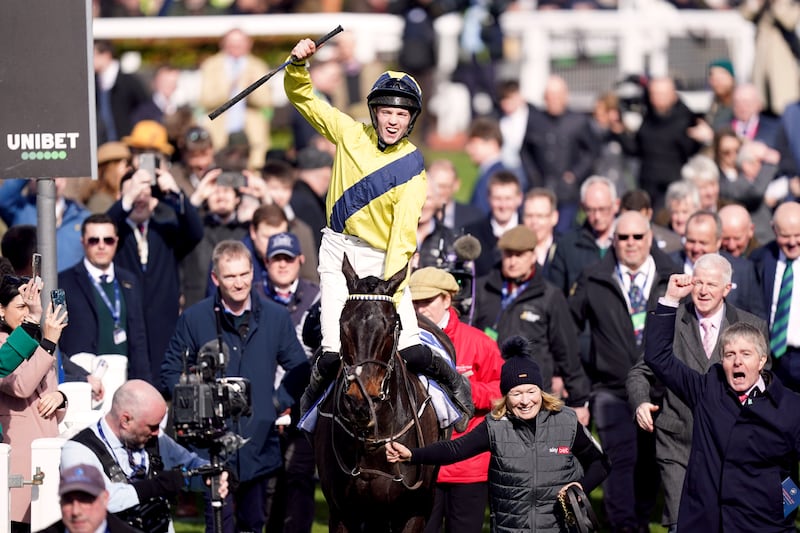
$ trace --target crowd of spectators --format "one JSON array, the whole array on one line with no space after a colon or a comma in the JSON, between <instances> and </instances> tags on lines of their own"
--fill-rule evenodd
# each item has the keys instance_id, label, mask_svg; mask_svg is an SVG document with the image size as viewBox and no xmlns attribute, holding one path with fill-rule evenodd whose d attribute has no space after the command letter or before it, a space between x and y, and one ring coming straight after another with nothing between
<instances>
[{"instance_id":1,"label":"crowd of spectators","mask_svg":"<svg viewBox=\"0 0 800 533\"><path fill-rule=\"evenodd\" d=\"M736 83L731 62L722 58L707 67L713 103L701 113L689 110L669 76L645 80L642 123L632 128L613 92L598 95L591 115L570 110L568 82L554 75L545 82L542 108L523 101L517 80L498 84L496 107L472 120L463 149L478 175L469 203L453 200L465 177L448 160L427 161L428 196L417 231L418 267L441 267L431 235L449 244L466 232L479 239L473 313L459 317L449 301L459 290L438 272L425 271L440 284L413 297L418 310L446 301L431 317L450 334L459 318L491 346L517 334L526 338L541 372L543 392L563 398L584 425L593 424L612 463L605 487L606 518L612 531L645 531L654 508L659 475L668 486L664 525L674 526L690 441L685 432L663 439L688 412L673 393L665 396L642 359L646 317L666 291L670 274L685 273L699 280L676 317L693 317L674 333L691 337L680 351L684 360L706 348L697 370L704 371L720 358L719 330L707 337L703 319L713 316L717 329L745 317L767 334L773 370L789 389L800 390L800 291L790 292L793 305L782 323L782 288L800 251L800 133L797 126L800 95L773 90L774 79L757 71L752 83ZM195 354L218 332L236 352L230 360L256 380L260 405L268 405L240 427L253 441L238 461L237 521L259 529L271 503L262 497L276 481L281 488L274 501L294 504L278 518L270 517L268 528L307 532L313 476L309 444L291 424L281 435L270 429L280 411L294 404L308 381L307 362L315 347L302 336L307 313L319 299L318 252L326 217L325 202L337 147L295 119L289 119L294 137L289 149L271 149L273 106L269 91L260 89L210 125L193 118L217 106L265 73L269 67L251 53L252 39L239 29L222 36L219 53L198 64L199 102L189 108L174 105L178 70L168 65L158 66L149 90L139 76L123 73L111 42L95 43L98 122L98 181L55 179L59 284L66 289L72 320L67 324L43 322L43 333L58 330L62 379L90 380L97 399L103 388L67 359L77 352L128 356L130 377L148 382L169 399L186 348ZM96 16L148 16L300 12L313 9L384 12L389 4L303 3L231 0L99 1L94 2ZM363 101L377 66L354 61L349 36L311 61L310 75L319 98L368 121ZM1 249L15 275L29 275L30 256L35 249L35 181L9 180L0 183L0 216L8 227ZM479 357L457 355L461 373L474 372L475 405L488 413L499 376L499 352L478 367ZM790 26L795 6L773 0L760 7L760 17L772 16ZM43 367L38 388L18 397L30 417L31 395L51 394L51 375ZM614 8L598 2L539 2L538 9ZM249 351L271 349L270 361L250 368ZM460 482L445 472L438 498L445 498ZM488 503L485 486L468 492L479 506ZM678 8L730 8L715 1L691 6L675 1ZM52 419L63 406L51 399L42 418ZM21 285L7 276L1 287L19 293ZM5 430L4 442L19 445L12 427ZM11 395L14 376L2 379L3 393ZM0 322L12 336L17 324L0 316ZM32 343L29 358L49 359ZM19 509L17 521L28 521L27 509Z\"/></svg>"}]
</instances>

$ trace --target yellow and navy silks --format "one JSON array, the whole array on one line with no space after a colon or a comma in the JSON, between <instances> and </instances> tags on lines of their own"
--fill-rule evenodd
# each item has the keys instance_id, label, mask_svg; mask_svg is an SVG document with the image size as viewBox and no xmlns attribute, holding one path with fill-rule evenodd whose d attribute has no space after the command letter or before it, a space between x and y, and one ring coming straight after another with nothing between
<instances>
[{"instance_id":1,"label":"yellow and navy silks","mask_svg":"<svg viewBox=\"0 0 800 533\"><path fill-rule=\"evenodd\" d=\"M335 231L361 238L374 248L386 251L384 274L386 280L407 265L416 250L416 228L427 193L426 177L422 153L406 138L382 151L378 147L377 133L372 126L357 121L316 96L306 67L290 64L285 70L284 86L289 100L301 114L319 133L337 146L333 167L331 183L327 194L326 213L329 227Z\"/></svg>"}]
</instances>

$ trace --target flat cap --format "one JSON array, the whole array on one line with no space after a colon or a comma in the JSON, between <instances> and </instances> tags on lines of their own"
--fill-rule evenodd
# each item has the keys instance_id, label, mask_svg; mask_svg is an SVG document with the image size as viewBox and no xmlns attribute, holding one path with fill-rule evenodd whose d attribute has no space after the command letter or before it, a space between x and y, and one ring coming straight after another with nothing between
<instances>
[{"instance_id":1,"label":"flat cap","mask_svg":"<svg viewBox=\"0 0 800 533\"><path fill-rule=\"evenodd\" d=\"M423 300L435 297L441 294L448 294L453 295L459 291L459 285L453 276L447 271L433 267L425 267L412 273L409 280L409 288L412 296L412 300Z\"/></svg>"},{"instance_id":2,"label":"flat cap","mask_svg":"<svg viewBox=\"0 0 800 533\"><path fill-rule=\"evenodd\" d=\"M499 250L521 252L534 250L537 244L536 236L530 229L523 225L519 225L503 233L498 241L497 246Z\"/></svg>"}]
</instances>

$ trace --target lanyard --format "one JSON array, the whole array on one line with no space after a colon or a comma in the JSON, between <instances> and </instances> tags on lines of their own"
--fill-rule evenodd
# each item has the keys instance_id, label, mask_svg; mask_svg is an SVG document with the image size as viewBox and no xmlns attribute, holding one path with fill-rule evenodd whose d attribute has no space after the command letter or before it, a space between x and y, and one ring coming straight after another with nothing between
<instances>
[{"instance_id":1,"label":"lanyard","mask_svg":"<svg viewBox=\"0 0 800 533\"><path fill-rule=\"evenodd\" d=\"M121 309L121 302L119 284L116 275L113 280L115 302L113 307L105 291L97 280L90 274L89 276L94 286L103 302L111 314L115 327L120 327Z\"/></svg>"},{"instance_id":2,"label":"lanyard","mask_svg":"<svg viewBox=\"0 0 800 533\"><path fill-rule=\"evenodd\" d=\"M530 279L519 285L513 290L509 289L511 282L503 282L501 290L501 311L504 311L516 298L520 294L526 290L531 281Z\"/></svg>"},{"instance_id":3,"label":"lanyard","mask_svg":"<svg viewBox=\"0 0 800 533\"><path fill-rule=\"evenodd\" d=\"M134 476L138 472L146 472L146 453L144 450L140 450L141 460L140 464L135 464L132 459L132 452L122 445L123 449L125 449L128 454L129 460L129 465L132 470L132 474L127 476L129 479ZM102 428L101 420L97 420L97 428L99 435L111 452L118 465L119 465L119 461L114 453L114 449L106 437Z\"/></svg>"},{"instance_id":4,"label":"lanyard","mask_svg":"<svg viewBox=\"0 0 800 533\"><path fill-rule=\"evenodd\" d=\"M503 280L501 290L501 305L494 322L493 329L498 327L502 314L519 295L526 290L533 278L531 278L516 287L514 291L508 290L511 283Z\"/></svg>"}]
</instances>

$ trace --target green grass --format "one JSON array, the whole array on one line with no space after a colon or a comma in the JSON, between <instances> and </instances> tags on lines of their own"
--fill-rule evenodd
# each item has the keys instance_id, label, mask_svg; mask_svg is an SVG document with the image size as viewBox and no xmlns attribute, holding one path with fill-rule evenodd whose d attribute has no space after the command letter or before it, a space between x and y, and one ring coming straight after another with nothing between
<instances>
[{"instance_id":1,"label":"green grass","mask_svg":"<svg viewBox=\"0 0 800 533\"><path fill-rule=\"evenodd\" d=\"M469 203L477 176L477 168L463 151L445 151L423 150L425 159L426 165L436 159L449 159L454 165L461 182L461 186L454 198L460 202Z\"/></svg>"},{"instance_id":2,"label":"green grass","mask_svg":"<svg viewBox=\"0 0 800 533\"><path fill-rule=\"evenodd\" d=\"M321 490L317 488L315 496L316 505L314 522L312 528L312 533L326 533L328 530L327 522L328 518L328 507ZM202 533L206 530L201 516L200 518L186 519L179 519L175 521L175 529L176 533ZM602 491L599 487L589 495L599 519L603 521L602 498ZM650 522L650 533L666 533L667 530L659 524ZM484 523L483 532L489 533L488 516ZM198 499L199 507L202 510L202 499Z\"/></svg>"}]
</instances>

